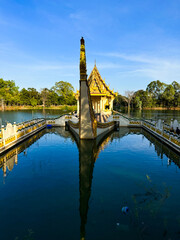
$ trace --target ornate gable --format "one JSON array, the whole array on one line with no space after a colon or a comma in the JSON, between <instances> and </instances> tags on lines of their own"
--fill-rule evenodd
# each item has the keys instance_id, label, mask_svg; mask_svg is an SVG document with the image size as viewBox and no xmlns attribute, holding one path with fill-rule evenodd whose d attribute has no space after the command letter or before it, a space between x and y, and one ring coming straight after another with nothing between
<instances>
[{"instance_id":1,"label":"ornate gable","mask_svg":"<svg viewBox=\"0 0 180 240\"><path fill-rule=\"evenodd\" d=\"M109 86L107 86L105 82L102 78L95 64L95 65L91 73L88 78L88 83L90 90L90 95L93 96L111 97L113 100L116 95L112 90L110 90ZM79 92L78 90L75 94L75 98L78 99L79 97Z\"/></svg>"},{"instance_id":2,"label":"ornate gable","mask_svg":"<svg viewBox=\"0 0 180 240\"><path fill-rule=\"evenodd\" d=\"M109 89L109 88L106 84L104 80L102 79L100 74L96 66L96 63L88 79L88 83L90 88L90 94L96 95L100 95L113 96L115 97L115 93Z\"/></svg>"}]
</instances>

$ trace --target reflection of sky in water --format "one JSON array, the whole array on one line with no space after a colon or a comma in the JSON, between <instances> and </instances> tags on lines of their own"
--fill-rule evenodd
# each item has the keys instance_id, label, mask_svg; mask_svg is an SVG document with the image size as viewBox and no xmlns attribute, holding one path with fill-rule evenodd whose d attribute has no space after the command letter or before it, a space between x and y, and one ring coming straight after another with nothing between
<instances>
[{"instance_id":1,"label":"reflection of sky in water","mask_svg":"<svg viewBox=\"0 0 180 240\"><path fill-rule=\"evenodd\" d=\"M122 151L125 150L126 152L128 148L129 150L130 148L131 152L136 151L141 151L143 147L144 150L151 151L147 143L148 140L143 137L143 135L128 135L128 140L126 136L120 139L115 139L112 144L110 143L109 142L110 148L107 148L106 151L111 153L112 152L117 152L119 148L119 146Z\"/></svg>"},{"instance_id":2,"label":"reflection of sky in water","mask_svg":"<svg viewBox=\"0 0 180 240\"><path fill-rule=\"evenodd\" d=\"M161 119L165 121L165 122L169 124L172 118L173 120L177 119L179 122L180 120L180 110L141 110L143 111L135 110L131 110L131 114L130 112L131 117L143 118L157 120L157 119ZM127 112L125 111L121 111L124 112L127 114Z\"/></svg>"},{"instance_id":3,"label":"reflection of sky in water","mask_svg":"<svg viewBox=\"0 0 180 240\"><path fill-rule=\"evenodd\" d=\"M8 111L0 112L0 124L2 120L2 124L6 124L6 122L14 123L14 122L18 123L29 120L36 118L41 118L41 117L45 118L53 117L57 117L65 113L65 111L59 110L22 110L20 111Z\"/></svg>"},{"instance_id":4,"label":"reflection of sky in water","mask_svg":"<svg viewBox=\"0 0 180 240\"><path fill-rule=\"evenodd\" d=\"M0 112L0 125L2 120L2 124L6 124L7 121L13 123L13 122L17 122L17 123L29 120L34 118L49 117L57 117L65 113L65 110L56 110L50 109L52 110L32 110L10 111ZM143 118L142 117L144 116L144 118L151 119L163 119L166 121L164 122L170 123L171 118L172 119L178 119L176 120L180 121L180 111L166 110L161 110L163 111L157 110L145 110L141 111L131 111L131 117Z\"/></svg>"},{"instance_id":5,"label":"reflection of sky in water","mask_svg":"<svg viewBox=\"0 0 180 240\"><path fill-rule=\"evenodd\" d=\"M3 177L3 165L0 174L0 185L1 239L14 240L16 236L21 239L28 234L28 230L32 228L34 239L80 239L80 234L88 239L156 239L178 239L178 233L180 226L180 191L179 187L180 177L179 167L174 162L179 163L179 156L146 132L139 130L131 130L127 129L112 134L101 144L98 158L94 159L98 150L88 141L89 146L82 143L79 151L71 135L62 128L53 128L55 129L40 132L36 140L32 138L15 148L19 151L16 165L14 158L7 160L6 177ZM128 206L130 210L127 215L122 214L121 210L123 206Z\"/></svg>"}]
</instances>

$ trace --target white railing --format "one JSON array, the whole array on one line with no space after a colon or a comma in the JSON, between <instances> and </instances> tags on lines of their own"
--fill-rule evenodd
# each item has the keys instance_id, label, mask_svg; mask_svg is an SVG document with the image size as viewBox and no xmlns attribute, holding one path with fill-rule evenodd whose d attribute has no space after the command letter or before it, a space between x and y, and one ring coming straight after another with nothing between
<instances>
[{"instance_id":1,"label":"white railing","mask_svg":"<svg viewBox=\"0 0 180 240\"><path fill-rule=\"evenodd\" d=\"M36 130L40 129L42 126L46 124L46 121L43 119L34 119L36 120L32 120L17 124L15 123L12 125L11 123L7 123L6 127L2 127L0 131L0 149L10 144L11 144L20 138L25 136Z\"/></svg>"}]
</instances>

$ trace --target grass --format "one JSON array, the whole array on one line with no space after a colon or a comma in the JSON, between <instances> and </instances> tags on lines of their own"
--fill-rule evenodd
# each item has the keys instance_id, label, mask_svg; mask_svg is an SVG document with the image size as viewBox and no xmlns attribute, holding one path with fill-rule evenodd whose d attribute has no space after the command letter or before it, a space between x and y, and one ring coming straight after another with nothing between
<instances>
[{"instance_id":1,"label":"grass","mask_svg":"<svg viewBox=\"0 0 180 240\"><path fill-rule=\"evenodd\" d=\"M43 106L41 105L39 105L34 107L32 106L6 106L4 110L6 111L19 110L28 110L49 109L62 110L73 111L77 110L77 106L75 105L69 106L71 105L62 105L54 106L50 106L43 108ZM2 107L0 107L0 111L2 111Z\"/></svg>"}]
</instances>

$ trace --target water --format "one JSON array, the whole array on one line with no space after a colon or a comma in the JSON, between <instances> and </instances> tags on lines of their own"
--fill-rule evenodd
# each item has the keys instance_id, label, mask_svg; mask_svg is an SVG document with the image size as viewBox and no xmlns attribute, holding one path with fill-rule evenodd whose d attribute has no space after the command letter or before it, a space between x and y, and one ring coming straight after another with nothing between
<instances>
[{"instance_id":1,"label":"water","mask_svg":"<svg viewBox=\"0 0 180 240\"><path fill-rule=\"evenodd\" d=\"M167 123L169 124L171 121L171 119L175 120L175 119L179 121L180 123L180 110L140 110L142 111L138 110L131 109L129 116L135 118L141 118L157 120L159 119L163 120ZM127 114L128 116L127 109L122 109L121 112Z\"/></svg>"},{"instance_id":2,"label":"water","mask_svg":"<svg viewBox=\"0 0 180 240\"><path fill-rule=\"evenodd\" d=\"M52 109L48 110L27 110L9 111L3 111L5 112L0 111L0 124L6 125L7 122L14 123L14 122L18 123L29 120L36 118L43 118L58 117L63 114L68 113L68 110L63 110Z\"/></svg>"},{"instance_id":3,"label":"water","mask_svg":"<svg viewBox=\"0 0 180 240\"><path fill-rule=\"evenodd\" d=\"M143 239L180 239L180 168L180 156L143 130L124 128L109 135L100 144L92 140L76 142L70 133L61 128L54 128L50 130L44 130L39 133L0 158L1 169L0 174L0 227L1 239L5 240L26 239L42 240L51 239L73 240L80 239L92 240ZM129 214L124 215L121 210L123 206L129 206Z\"/></svg>"},{"instance_id":4,"label":"water","mask_svg":"<svg viewBox=\"0 0 180 240\"><path fill-rule=\"evenodd\" d=\"M37 118L44 117L42 118L49 117L57 117L63 114L68 113L68 111L63 110L20 110L16 111L8 111L0 112L0 124L6 125L7 122L13 123L15 122L17 123L33 119L33 118ZM173 119L177 119L180 123L180 111L176 110L144 110L140 111L136 110L132 110L129 116L132 117L136 118L155 119L155 120L160 119L165 120L165 122L169 124L172 118ZM122 113L126 113L127 114L128 113L122 110Z\"/></svg>"}]
</instances>

